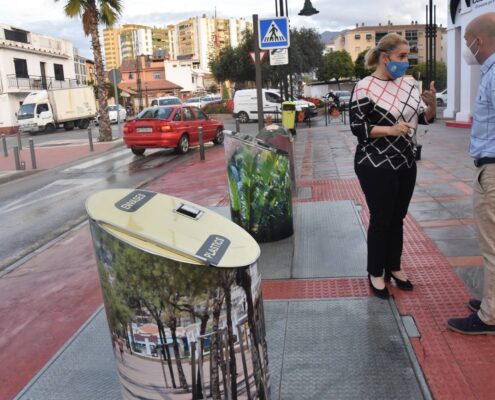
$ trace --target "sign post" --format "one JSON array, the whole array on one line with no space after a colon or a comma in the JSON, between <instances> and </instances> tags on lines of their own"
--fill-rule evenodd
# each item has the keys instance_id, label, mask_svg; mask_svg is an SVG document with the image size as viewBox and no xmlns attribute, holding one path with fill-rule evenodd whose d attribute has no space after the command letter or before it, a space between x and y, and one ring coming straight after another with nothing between
<instances>
[{"instance_id":1,"label":"sign post","mask_svg":"<svg viewBox=\"0 0 495 400\"><path fill-rule=\"evenodd\" d=\"M258 15L254 13L253 18L253 39L255 58L255 76L257 95L258 122L258 127L260 131L264 128L263 98L262 97L262 73L261 68L260 47L258 43L260 35L259 32L258 19Z\"/></svg>"}]
</instances>

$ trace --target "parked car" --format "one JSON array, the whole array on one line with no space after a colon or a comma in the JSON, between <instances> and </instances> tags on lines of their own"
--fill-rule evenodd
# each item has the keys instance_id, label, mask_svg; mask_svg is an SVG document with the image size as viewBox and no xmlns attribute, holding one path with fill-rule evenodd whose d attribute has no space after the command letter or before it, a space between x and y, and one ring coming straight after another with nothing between
<instances>
[{"instance_id":1,"label":"parked car","mask_svg":"<svg viewBox=\"0 0 495 400\"><path fill-rule=\"evenodd\" d=\"M335 90L329 92L325 95L322 98L323 101L328 102L335 101L335 98L338 98L341 103L349 103L351 98L351 92L346 90Z\"/></svg>"},{"instance_id":2,"label":"parked car","mask_svg":"<svg viewBox=\"0 0 495 400\"><path fill-rule=\"evenodd\" d=\"M438 92L436 94L436 98L437 106L446 106L447 104L447 89L442 90L444 91Z\"/></svg>"},{"instance_id":3,"label":"parked car","mask_svg":"<svg viewBox=\"0 0 495 400\"><path fill-rule=\"evenodd\" d=\"M152 99L151 106L157 106L174 105L178 105L182 104L181 100L177 97L173 96L163 96L165 97L160 97L156 99Z\"/></svg>"},{"instance_id":4,"label":"parked car","mask_svg":"<svg viewBox=\"0 0 495 400\"><path fill-rule=\"evenodd\" d=\"M187 100L186 100L185 104L192 106L194 106L200 108L207 106L205 105L221 103L223 101L222 100L221 96L208 95L206 96L198 97L194 97Z\"/></svg>"},{"instance_id":5,"label":"parked car","mask_svg":"<svg viewBox=\"0 0 495 400\"><path fill-rule=\"evenodd\" d=\"M107 107L108 116L109 116L110 123L116 123L118 122L117 115L117 111L119 115L120 122L124 122L127 118L127 112L125 108L123 106L119 105L111 105ZM96 125L99 125L100 115L101 114L97 113L95 120Z\"/></svg>"},{"instance_id":6,"label":"parked car","mask_svg":"<svg viewBox=\"0 0 495 400\"><path fill-rule=\"evenodd\" d=\"M224 127L222 122L209 118L203 111L196 107L183 105L173 105L171 106L161 106L146 108L135 117L126 122L123 128L123 141L131 150L136 155L142 155L147 148L174 148L180 153L187 153L191 145L199 145L199 127L203 126L204 142L212 141L219 145L223 143L224 137L223 131Z\"/></svg>"}]
</instances>

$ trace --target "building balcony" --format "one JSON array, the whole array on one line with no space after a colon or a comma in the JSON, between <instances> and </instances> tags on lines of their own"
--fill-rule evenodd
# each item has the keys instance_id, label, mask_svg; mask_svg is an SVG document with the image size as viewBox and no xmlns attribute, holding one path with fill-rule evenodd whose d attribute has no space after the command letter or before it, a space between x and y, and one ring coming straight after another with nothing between
<instances>
[{"instance_id":1,"label":"building balcony","mask_svg":"<svg viewBox=\"0 0 495 400\"><path fill-rule=\"evenodd\" d=\"M12 75L7 75L7 91L25 91L49 89L57 89L75 87L82 86L76 79L70 79L58 80L53 77L46 77L31 75L23 77L19 77L14 74L10 74Z\"/></svg>"}]
</instances>

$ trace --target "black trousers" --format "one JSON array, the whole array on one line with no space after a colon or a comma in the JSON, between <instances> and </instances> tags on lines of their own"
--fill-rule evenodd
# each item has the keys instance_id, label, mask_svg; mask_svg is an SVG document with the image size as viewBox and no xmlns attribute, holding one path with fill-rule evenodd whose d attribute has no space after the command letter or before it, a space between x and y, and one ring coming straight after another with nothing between
<instances>
[{"instance_id":1,"label":"black trousers","mask_svg":"<svg viewBox=\"0 0 495 400\"><path fill-rule=\"evenodd\" d=\"M416 164L411 168L404 166L396 171L390 168L377 168L370 166L355 164L355 170L366 199L370 214L370 222L368 232L367 245L368 249L367 266L368 273L375 277L382 276L384 271L399 271L401 267L401 258L403 246L403 219L405 218L415 185L417 172Z\"/></svg>"}]
</instances>

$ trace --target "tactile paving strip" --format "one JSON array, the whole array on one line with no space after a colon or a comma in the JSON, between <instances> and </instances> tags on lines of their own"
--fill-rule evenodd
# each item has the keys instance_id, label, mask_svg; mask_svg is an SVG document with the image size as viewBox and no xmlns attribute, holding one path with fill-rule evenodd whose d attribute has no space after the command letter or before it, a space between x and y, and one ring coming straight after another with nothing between
<instances>
[{"instance_id":1,"label":"tactile paving strip","mask_svg":"<svg viewBox=\"0 0 495 400\"><path fill-rule=\"evenodd\" d=\"M296 216L295 223L296 227L294 261L292 278L341 277L359 277L366 276L366 241L361 223L352 201L322 201L324 202L296 203Z\"/></svg>"},{"instance_id":2,"label":"tactile paving strip","mask_svg":"<svg viewBox=\"0 0 495 400\"><path fill-rule=\"evenodd\" d=\"M342 299L311 301L265 302L265 309L270 363L272 400L361 399L406 399L417 400L423 397L394 318L389 303L375 298Z\"/></svg>"}]
</instances>

